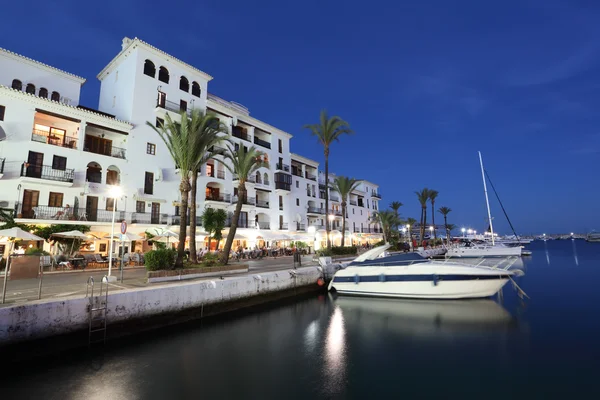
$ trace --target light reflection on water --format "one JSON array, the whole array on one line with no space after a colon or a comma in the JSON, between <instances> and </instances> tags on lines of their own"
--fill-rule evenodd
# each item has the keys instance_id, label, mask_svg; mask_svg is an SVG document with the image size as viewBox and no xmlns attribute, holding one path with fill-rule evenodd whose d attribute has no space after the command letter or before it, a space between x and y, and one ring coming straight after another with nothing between
<instances>
[{"instance_id":1,"label":"light reflection on water","mask_svg":"<svg viewBox=\"0 0 600 400\"><path fill-rule=\"evenodd\" d=\"M331 385L329 388L333 389L334 394L343 386L345 380L346 364L346 336L344 322L344 317L340 307L336 306L330 318L325 339L325 356L324 371Z\"/></svg>"}]
</instances>

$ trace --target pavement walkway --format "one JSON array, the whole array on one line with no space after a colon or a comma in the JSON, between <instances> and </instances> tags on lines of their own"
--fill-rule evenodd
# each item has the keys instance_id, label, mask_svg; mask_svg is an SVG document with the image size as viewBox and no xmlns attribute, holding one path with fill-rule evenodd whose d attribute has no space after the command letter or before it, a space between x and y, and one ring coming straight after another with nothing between
<instances>
[{"instance_id":1,"label":"pavement walkway","mask_svg":"<svg viewBox=\"0 0 600 400\"><path fill-rule=\"evenodd\" d=\"M97 285L107 273L107 269L87 269L71 271L44 273L42 288L42 299L57 298L76 295L86 295L87 281L91 275ZM6 302L4 306L38 299L39 279L22 279L7 282ZM252 260L230 261L230 265L241 264L248 264L249 268L248 273L226 275L223 279L250 274L281 270L287 270L293 268L293 258L288 256L273 258L265 258L261 260ZM153 285L178 284L182 281L166 282L151 284L147 283L145 267L128 267L123 272L123 282L109 283L109 292L117 290L151 287ZM312 255L302 256L302 266L312 266L317 265ZM120 279L120 273L119 269L113 269L112 274ZM214 280L215 276L195 279L196 280ZM4 281L3 273L0 277L0 292ZM185 280L188 282L193 280Z\"/></svg>"}]
</instances>

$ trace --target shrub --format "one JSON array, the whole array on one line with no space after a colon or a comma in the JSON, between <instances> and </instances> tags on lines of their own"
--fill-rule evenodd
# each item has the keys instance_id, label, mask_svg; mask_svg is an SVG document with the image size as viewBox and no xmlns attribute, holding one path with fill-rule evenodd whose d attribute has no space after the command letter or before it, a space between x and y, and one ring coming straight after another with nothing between
<instances>
[{"instance_id":1,"label":"shrub","mask_svg":"<svg viewBox=\"0 0 600 400\"><path fill-rule=\"evenodd\" d=\"M36 248L27 248L25 252L25 255L38 255L40 256L44 255L48 255L51 254L47 252L42 249Z\"/></svg>"},{"instance_id":2,"label":"shrub","mask_svg":"<svg viewBox=\"0 0 600 400\"><path fill-rule=\"evenodd\" d=\"M144 257L146 269L150 271L160 270L171 269L173 268L176 256L176 251L171 249L160 249L147 252Z\"/></svg>"},{"instance_id":3,"label":"shrub","mask_svg":"<svg viewBox=\"0 0 600 400\"><path fill-rule=\"evenodd\" d=\"M316 252L317 256L322 257L329 257L333 255L333 253L331 249L326 248L322 248Z\"/></svg>"},{"instance_id":4,"label":"shrub","mask_svg":"<svg viewBox=\"0 0 600 400\"><path fill-rule=\"evenodd\" d=\"M338 246L340 247L335 246L337 247L332 247L331 250L332 255L356 255L357 253L357 248L354 246L345 247Z\"/></svg>"},{"instance_id":5,"label":"shrub","mask_svg":"<svg viewBox=\"0 0 600 400\"><path fill-rule=\"evenodd\" d=\"M208 267L215 266L219 261L218 255L214 253L208 253L203 256L202 261L202 265L206 267Z\"/></svg>"}]
</instances>

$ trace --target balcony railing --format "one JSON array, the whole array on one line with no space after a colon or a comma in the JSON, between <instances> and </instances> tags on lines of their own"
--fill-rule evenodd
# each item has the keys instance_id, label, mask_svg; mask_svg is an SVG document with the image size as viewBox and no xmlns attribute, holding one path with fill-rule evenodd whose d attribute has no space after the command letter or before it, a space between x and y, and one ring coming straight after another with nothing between
<instances>
[{"instance_id":1,"label":"balcony railing","mask_svg":"<svg viewBox=\"0 0 600 400\"><path fill-rule=\"evenodd\" d=\"M271 144L268 142L264 140L260 139L255 136L254 139L254 143L258 145L266 148L271 149Z\"/></svg>"},{"instance_id":2,"label":"balcony railing","mask_svg":"<svg viewBox=\"0 0 600 400\"><path fill-rule=\"evenodd\" d=\"M290 166L286 164L281 163L277 163L276 165L276 169L279 170L284 171L289 173L290 171Z\"/></svg>"},{"instance_id":3,"label":"balcony railing","mask_svg":"<svg viewBox=\"0 0 600 400\"><path fill-rule=\"evenodd\" d=\"M353 230L354 233L361 233L361 228L359 227L354 227Z\"/></svg>"},{"instance_id":4,"label":"balcony railing","mask_svg":"<svg viewBox=\"0 0 600 400\"><path fill-rule=\"evenodd\" d=\"M216 173L216 177L219 179L225 179L225 171L223 170L217 170Z\"/></svg>"},{"instance_id":5,"label":"balcony railing","mask_svg":"<svg viewBox=\"0 0 600 400\"><path fill-rule=\"evenodd\" d=\"M302 171L293 167L292 167L291 171L292 175L300 177L303 177L302 172Z\"/></svg>"},{"instance_id":6,"label":"balcony railing","mask_svg":"<svg viewBox=\"0 0 600 400\"><path fill-rule=\"evenodd\" d=\"M340 202L340 198L338 196L330 195L329 198L329 200L336 202Z\"/></svg>"},{"instance_id":7,"label":"balcony railing","mask_svg":"<svg viewBox=\"0 0 600 400\"><path fill-rule=\"evenodd\" d=\"M296 230L299 231L306 231L306 225L301 223L296 223Z\"/></svg>"},{"instance_id":8,"label":"balcony railing","mask_svg":"<svg viewBox=\"0 0 600 400\"><path fill-rule=\"evenodd\" d=\"M265 208L269 208L269 201L263 200L257 200L256 202L256 206L258 207Z\"/></svg>"},{"instance_id":9,"label":"balcony railing","mask_svg":"<svg viewBox=\"0 0 600 400\"><path fill-rule=\"evenodd\" d=\"M357 206L357 201L350 200L350 202L349 200L350 205Z\"/></svg>"},{"instance_id":10,"label":"balcony railing","mask_svg":"<svg viewBox=\"0 0 600 400\"><path fill-rule=\"evenodd\" d=\"M246 197L244 198L243 199L242 204L251 205L256 205L256 201L255 197ZM238 202L238 197L236 194L234 197L233 195L232 203L235 204Z\"/></svg>"},{"instance_id":11,"label":"balcony railing","mask_svg":"<svg viewBox=\"0 0 600 400\"><path fill-rule=\"evenodd\" d=\"M337 216L342 216L342 214L341 210L332 210L332 213Z\"/></svg>"},{"instance_id":12,"label":"balcony railing","mask_svg":"<svg viewBox=\"0 0 600 400\"><path fill-rule=\"evenodd\" d=\"M305 175L306 178L311 180L316 181L317 178L316 175L312 175L307 172Z\"/></svg>"},{"instance_id":13,"label":"balcony railing","mask_svg":"<svg viewBox=\"0 0 600 400\"><path fill-rule=\"evenodd\" d=\"M52 166L42 165L36 165L27 163L23 163L21 168L21 172L20 176L25 177L29 177L41 179L48 180L63 182L68 182L73 183L74 175L74 169L67 169L61 170L52 168Z\"/></svg>"},{"instance_id":14,"label":"balcony railing","mask_svg":"<svg viewBox=\"0 0 600 400\"><path fill-rule=\"evenodd\" d=\"M206 201L213 201L230 203L231 201L231 195L229 194L217 194L219 195L213 194L207 194L206 197Z\"/></svg>"},{"instance_id":15,"label":"balcony railing","mask_svg":"<svg viewBox=\"0 0 600 400\"><path fill-rule=\"evenodd\" d=\"M358 201L358 204L356 204L360 207L365 207L365 205L362 201Z\"/></svg>"},{"instance_id":16,"label":"balcony railing","mask_svg":"<svg viewBox=\"0 0 600 400\"><path fill-rule=\"evenodd\" d=\"M258 221L258 227L261 229L270 229L270 222L266 222Z\"/></svg>"},{"instance_id":17,"label":"balcony railing","mask_svg":"<svg viewBox=\"0 0 600 400\"><path fill-rule=\"evenodd\" d=\"M258 186L263 186L267 187L270 186L270 181L268 180L264 180L261 182L256 182L255 184Z\"/></svg>"},{"instance_id":18,"label":"balcony railing","mask_svg":"<svg viewBox=\"0 0 600 400\"><path fill-rule=\"evenodd\" d=\"M239 138L246 141L251 141L250 137L248 134L241 131L238 131L234 129L232 132L232 136Z\"/></svg>"},{"instance_id":19,"label":"balcony railing","mask_svg":"<svg viewBox=\"0 0 600 400\"><path fill-rule=\"evenodd\" d=\"M187 116L191 116L191 109L186 109L182 108L180 104L171 101L158 99L157 102L157 107L159 107L176 113L180 115L181 111L186 111Z\"/></svg>"},{"instance_id":20,"label":"balcony railing","mask_svg":"<svg viewBox=\"0 0 600 400\"><path fill-rule=\"evenodd\" d=\"M35 142L48 144L57 146L62 147L76 149L77 147L77 137L61 136L53 135L48 132L40 130L34 129L33 128L31 140Z\"/></svg>"},{"instance_id":21,"label":"balcony railing","mask_svg":"<svg viewBox=\"0 0 600 400\"><path fill-rule=\"evenodd\" d=\"M2 174L4 172L5 158L0 158L0 174Z\"/></svg>"},{"instance_id":22,"label":"balcony railing","mask_svg":"<svg viewBox=\"0 0 600 400\"><path fill-rule=\"evenodd\" d=\"M168 224L169 220L168 214L161 214L143 213L139 213L135 212L131 214L131 223L150 224L162 224L160 225Z\"/></svg>"},{"instance_id":23,"label":"balcony railing","mask_svg":"<svg viewBox=\"0 0 600 400\"><path fill-rule=\"evenodd\" d=\"M126 159L126 149L121 148L113 146L107 144L103 146L98 148L90 148L84 147L84 152L88 152L112 157L122 159Z\"/></svg>"},{"instance_id":24,"label":"balcony railing","mask_svg":"<svg viewBox=\"0 0 600 400\"><path fill-rule=\"evenodd\" d=\"M310 207L309 205L308 209L308 213L315 214L325 214L325 209L316 207Z\"/></svg>"},{"instance_id":25,"label":"balcony railing","mask_svg":"<svg viewBox=\"0 0 600 400\"><path fill-rule=\"evenodd\" d=\"M280 182L276 181L275 184L275 188L278 189L289 191L291 190L291 185L288 183L284 182Z\"/></svg>"},{"instance_id":26,"label":"balcony railing","mask_svg":"<svg viewBox=\"0 0 600 400\"><path fill-rule=\"evenodd\" d=\"M87 172L86 175L86 181L92 183L102 183L102 176L101 172Z\"/></svg>"},{"instance_id":27,"label":"balcony railing","mask_svg":"<svg viewBox=\"0 0 600 400\"><path fill-rule=\"evenodd\" d=\"M279 229L282 230L288 230L288 223L280 223L279 225Z\"/></svg>"},{"instance_id":28,"label":"balcony railing","mask_svg":"<svg viewBox=\"0 0 600 400\"><path fill-rule=\"evenodd\" d=\"M171 218L171 224L174 225L180 225L181 221L181 215L173 215L169 218ZM200 216L196 216L196 226L202 226L202 217ZM186 220L186 225L189 226L191 221L189 217Z\"/></svg>"},{"instance_id":29,"label":"balcony railing","mask_svg":"<svg viewBox=\"0 0 600 400\"><path fill-rule=\"evenodd\" d=\"M372 197L373 197L381 199L382 197L380 192L376 192L374 191L371 193Z\"/></svg>"}]
</instances>

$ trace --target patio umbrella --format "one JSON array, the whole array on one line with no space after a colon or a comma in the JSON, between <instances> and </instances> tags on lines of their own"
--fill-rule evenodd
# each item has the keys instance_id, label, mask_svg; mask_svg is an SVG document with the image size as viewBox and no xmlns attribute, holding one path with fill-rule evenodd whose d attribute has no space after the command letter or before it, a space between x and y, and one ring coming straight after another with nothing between
<instances>
[{"instance_id":1,"label":"patio umbrella","mask_svg":"<svg viewBox=\"0 0 600 400\"><path fill-rule=\"evenodd\" d=\"M144 238L138 235L128 232L123 235L119 234L114 234L113 236L113 240L120 240L123 236L123 241L135 241L144 240ZM111 234L107 234L103 236L104 238L109 239L111 238Z\"/></svg>"},{"instance_id":2,"label":"patio umbrella","mask_svg":"<svg viewBox=\"0 0 600 400\"><path fill-rule=\"evenodd\" d=\"M74 239L72 243L71 248L69 253L72 253L73 248L75 240L85 240L89 239L89 236L77 230L72 230L74 231L61 232L52 234L51 236L66 238L70 239Z\"/></svg>"},{"instance_id":3,"label":"patio umbrella","mask_svg":"<svg viewBox=\"0 0 600 400\"><path fill-rule=\"evenodd\" d=\"M14 227L4 230L0 230L0 238L3 237L10 239L17 239L35 241L43 241L44 239L37 236L18 227ZM8 260L6 265L4 277L4 282L2 298L2 304L4 304L6 291L6 288L9 270L10 257L10 253L12 253L12 248L14 244L11 240Z\"/></svg>"}]
</instances>

